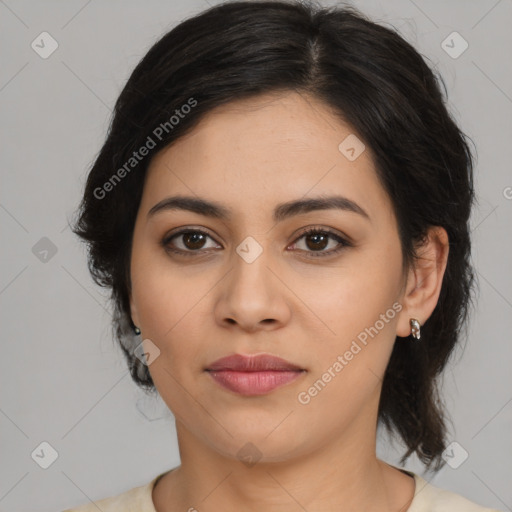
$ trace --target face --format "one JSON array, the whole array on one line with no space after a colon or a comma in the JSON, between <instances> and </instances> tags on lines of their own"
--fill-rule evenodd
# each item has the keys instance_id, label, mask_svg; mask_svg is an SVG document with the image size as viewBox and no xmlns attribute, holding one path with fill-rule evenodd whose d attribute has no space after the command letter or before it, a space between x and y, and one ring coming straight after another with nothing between
<instances>
[{"instance_id":1,"label":"face","mask_svg":"<svg viewBox=\"0 0 512 512\"><path fill-rule=\"evenodd\" d=\"M382 379L397 335L402 295L402 259L396 221L389 198L378 181L369 148L361 151L352 129L332 114L328 107L310 97L291 92L232 103L210 112L191 133L157 154L149 166L134 231L131 265L131 310L133 322L141 328L146 350L155 355L148 369L161 396L176 417L178 429L212 453L235 458L241 449L257 450L262 462L284 460L305 455L342 439L372 445ZM293 370L261 368L251 376L245 371L214 370L216 360L235 354L276 356L295 366ZM165 199L177 196L214 203L217 209L188 209L185 205L165 205ZM318 208L309 200L339 198ZM305 206L292 205L306 200Z\"/></svg>"}]
</instances>

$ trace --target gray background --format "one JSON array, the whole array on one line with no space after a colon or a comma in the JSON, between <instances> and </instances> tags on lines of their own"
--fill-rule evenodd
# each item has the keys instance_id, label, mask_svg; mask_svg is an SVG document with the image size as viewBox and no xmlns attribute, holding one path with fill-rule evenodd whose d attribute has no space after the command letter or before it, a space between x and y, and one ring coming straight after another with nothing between
<instances>
[{"instance_id":1,"label":"gray background","mask_svg":"<svg viewBox=\"0 0 512 512\"><path fill-rule=\"evenodd\" d=\"M114 102L134 66L157 39L184 18L216 3L212 1L53 1L39 2L0 0L0 45L2 56L0 91L2 156L1 165L0 220L2 229L0 295L3 355L0 360L0 511L56 511L123 492L180 463L172 417L161 401L148 399L131 381L120 352L112 341L107 293L94 285L86 267L85 249L66 225L80 201L85 176L103 142ZM450 110L478 148L476 181L479 203L472 218L475 263L480 287L478 309L472 319L466 349L457 353L444 373L443 395L453 420L450 437L470 455L456 470L447 466L431 481L489 507L512 511L512 416L511 355L512 275L510 271L512 194L511 155L512 74L510 69L512 5L510 0L455 1L365 0L354 3L377 21L394 25L443 74L449 90ZM49 32L60 46L45 60L30 47L43 30ZM470 44L459 58L449 56L440 44L455 30ZM390 463L397 465L401 447L381 437L377 453ZM58 458L45 470L31 456L35 449L41 460L50 455L48 449L36 450L44 440L58 452ZM425 476L418 461L412 458L406 467ZM461 448L456 447L455 458L462 456ZM457 51L461 40L450 43Z\"/></svg>"}]
</instances>

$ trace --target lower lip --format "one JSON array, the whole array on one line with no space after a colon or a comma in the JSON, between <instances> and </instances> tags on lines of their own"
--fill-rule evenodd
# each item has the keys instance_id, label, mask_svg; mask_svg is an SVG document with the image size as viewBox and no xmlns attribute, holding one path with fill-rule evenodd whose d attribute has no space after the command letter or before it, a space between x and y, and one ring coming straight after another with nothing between
<instances>
[{"instance_id":1,"label":"lower lip","mask_svg":"<svg viewBox=\"0 0 512 512\"><path fill-rule=\"evenodd\" d=\"M262 395L270 392L293 381L302 375L304 371L263 371L249 372L226 370L215 371L211 370L207 371L218 384L236 393L246 396Z\"/></svg>"}]
</instances>

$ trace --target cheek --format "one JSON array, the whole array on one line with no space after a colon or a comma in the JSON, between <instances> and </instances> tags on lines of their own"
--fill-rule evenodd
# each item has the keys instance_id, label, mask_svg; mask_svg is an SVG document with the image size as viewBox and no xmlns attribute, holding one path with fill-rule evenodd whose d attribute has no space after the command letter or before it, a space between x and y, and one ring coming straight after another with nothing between
<instances>
[{"instance_id":1,"label":"cheek","mask_svg":"<svg viewBox=\"0 0 512 512\"><path fill-rule=\"evenodd\" d=\"M313 356L315 372L311 380L316 380L330 369L338 378L333 378L329 387L334 388L353 385L365 387L374 385L383 375L392 350L396 335L396 324L401 305L396 301L400 282L401 260L396 257L394 246L382 250L379 257L375 258L368 252L369 256L354 258L354 265L348 264L344 270L326 281L321 293L309 294L311 309L319 312L319 316L329 328L326 335L316 344ZM332 367L338 360L338 356L342 357L343 371L336 372ZM329 374L324 380L329 380Z\"/></svg>"},{"instance_id":2,"label":"cheek","mask_svg":"<svg viewBox=\"0 0 512 512\"><path fill-rule=\"evenodd\" d=\"M150 372L167 381L170 377L164 374L165 369L177 377L186 378L187 371L194 370L201 360L201 347L196 341L204 338L204 334L201 330L204 324L197 319L205 318L204 303L205 297L215 281L203 272L195 276L173 264L165 260L165 256L148 254L147 258L141 252L141 257L133 256L132 273L135 278L132 294L137 310L144 339L149 338L160 351L160 356L149 368ZM166 385L173 385L172 379Z\"/></svg>"},{"instance_id":3,"label":"cheek","mask_svg":"<svg viewBox=\"0 0 512 512\"><path fill-rule=\"evenodd\" d=\"M361 331L374 325L377 320L388 311L386 319L392 321L396 315L394 310L390 311L398 296L398 291L400 283L400 275L399 260L388 258L375 259L371 258L353 258L354 264L349 263L336 273L326 277L322 282L316 281L316 289L310 286L304 289L305 301L318 315L330 329L330 337L346 340L356 337ZM379 330L389 330L391 321L382 326L379 321Z\"/></svg>"},{"instance_id":4,"label":"cheek","mask_svg":"<svg viewBox=\"0 0 512 512\"><path fill-rule=\"evenodd\" d=\"M337 321L333 326L337 334L331 341L321 340L310 354L311 371L296 397L299 406L314 422L319 418L330 418L329 423L339 428L359 414L362 408L369 407L368 412L378 401L379 392L395 339L395 325L396 311L391 307L376 307L367 303L364 309L347 309L338 314ZM385 320L379 316L382 310Z\"/></svg>"},{"instance_id":5,"label":"cheek","mask_svg":"<svg viewBox=\"0 0 512 512\"><path fill-rule=\"evenodd\" d=\"M171 334L175 328L206 292L208 283L203 280L192 280L178 265L174 264L162 249L154 241L152 247L149 242L140 242L139 250L135 250L132 255L131 271L132 281L132 296L142 325L145 329L144 335L163 341Z\"/></svg>"},{"instance_id":6,"label":"cheek","mask_svg":"<svg viewBox=\"0 0 512 512\"><path fill-rule=\"evenodd\" d=\"M190 292L181 280L173 280L172 287L166 286L164 280L156 280L153 287L150 280L147 287L135 294L140 319L144 329L143 336L152 340L166 357L169 362L186 359L193 356L195 345L189 341L196 339L197 325L196 311L201 298L204 294Z\"/></svg>"},{"instance_id":7,"label":"cheek","mask_svg":"<svg viewBox=\"0 0 512 512\"><path fill-rule=\"evenodd\" d=\"M195 388L194 377L198 371L201 359L200 346L195 342L199 337L196 317L201 295L197 293L191 293L184 280L174 278L171 283L148 272L145 281L146 285L134 291L143 330L143 337L150 340L156 346L157 356L148 368L156 388L164 401L177 418L193 417L202 411L194 411L194 400L191 400L189 394Z\"/></svg>"}]
</instances>

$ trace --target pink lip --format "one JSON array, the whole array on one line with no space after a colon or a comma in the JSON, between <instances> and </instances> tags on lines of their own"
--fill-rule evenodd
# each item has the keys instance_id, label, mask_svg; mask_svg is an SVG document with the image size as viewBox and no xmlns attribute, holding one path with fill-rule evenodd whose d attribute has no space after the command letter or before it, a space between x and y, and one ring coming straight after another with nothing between
<instances>
[{"instance_id":1,"label":"pink lip","mask_svg":"<svg viewBox=\"0 0 512 512\"><path fill-rule=\"evenodd\" d=\"M245 396L263 395L296 379L303 374L305 370L278 357L267 355L246 356L236 354L222 358L209 365L206 370L218 384L232 391Z\"/></svg>"}]
</instances>

